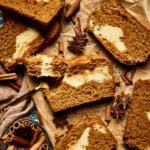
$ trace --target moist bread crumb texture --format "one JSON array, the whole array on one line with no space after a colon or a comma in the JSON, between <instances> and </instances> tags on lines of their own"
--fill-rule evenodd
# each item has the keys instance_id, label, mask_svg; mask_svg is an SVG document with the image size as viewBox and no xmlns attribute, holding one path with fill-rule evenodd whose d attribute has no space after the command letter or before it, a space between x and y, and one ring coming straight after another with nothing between
<instances>
[{"instance_id":1,"label":"moist bread crumb texture","mask_svg":"<svg viewBox=\"0 0 150 150\"><path fill-rule=\"evenodd\" d=\"M37 51L44 41L44 39L40 32L23 24L15 19L15 18L10 17L7 13L3 13L4 17L4 24L1 28L0 26L0 61L4 64L5 68L9 70L17 64L17 62L25 56L32 54L36 51Z\"/></svg>"},{"instance_id":2,"label":"moist bread crumb texture","mask_svg":"<svg viewBox=\"0 0 150 150\"><path fill-rule=\"evenodd\" d=\"M98 8L89 15L87 26L88 30L94 34L94 35L103 45L116 59L125 64L130 65L134 65L139 62L145 62L150 54L150 31L140 24L136 19L131 16L119 2L118 0L105 0Z\"/></svg>"},{"instance_id":3,"label":"moist bread crumb texture","mask_svg":"<svg viewBox=\"0 0 150 150\"><path fill-rule=\"evenodd\" d=\"M0 6L6 8L4 9L8 9L25 17L36 23L41 24L41 26L48 26L49 24L52 20L58 13L63 6L64 4L64 0L10 0L12 1L6 0L1 0L0 2Z\"/></svg>"},{"instance_id":4,"label":"moist bread crumb texture","mask_svg":"<svg viewBox=\"0 0 150 150\"><path fill-rule=\"evenodd\" d=\"M56 56L48 56L43 54L42 56L42 54L38 54L38 55L26 58L25 57L24 64L26 66L27 70L27 74L31 76L35 76L39 78L40 77L62 77L64 74L66 70L67 66L67 65L64 61L64 60Z\"/></svg>"},{"instance_id":5,"label":"moist bread crumb texture","mask_svg":"<svg viewBox=\"0 0 150 150\"><path fill-rule=\"evenodd\" d=\"M117 144L116 140L113 135L112 135L104 124L100 119L99 117L95 116L86 116L86 117L82 119L75 125L69 130L65 137L64 137L55 145L54 150L111 150L115 149L115 148Z\"/></svg>"},{"instance_id":6,"label":"moist bread crumb texture","mask_svg":"<svg viewBox=\"0 0 150 150\"><path fill-rule=\"evenodd\" d=\"M99 100L103 98L112 97L114 94L114 84L112 74L112 66L110 61L106 58L99 55L84 55L86 56L82 56L69 60L66 61L66 62L68 66L66 70L65 74L61 81L57 84L50 84L50 89L48 90L44 90L44 94L46 98L50 104L52 110L55 112L63 110L80 105L86 103Z\"/></svg>"},{"instance_id":7,"label":"moist bread crumb texture","mask_svg":"<svg viewBox=\"0 0 150 150\"><path fill-rule=\"evenodd\" d=\"M124 139L124 143L128 145L130 148L134 148L140 150L149 150L150 148L150 80L140 80L135 83L133 94L133 98L132 102L131 107L127 121L125 129Z\"/></svg>"}]
</instances>

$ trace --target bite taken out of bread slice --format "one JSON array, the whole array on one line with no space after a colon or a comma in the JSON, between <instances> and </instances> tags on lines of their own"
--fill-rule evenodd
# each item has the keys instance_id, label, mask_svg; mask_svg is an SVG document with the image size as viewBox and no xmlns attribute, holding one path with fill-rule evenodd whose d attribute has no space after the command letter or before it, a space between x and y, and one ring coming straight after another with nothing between
<instances>
[{"instance_id":1,"label":"bite taken out of bread slice","mask_svg":"<svg viewBox=\"0 0 150 150\"><path fill-rule=\"evenodd\" d=\"M30 24L34 25L38 28L43 29L43 30L48 29L49 25L51 24L53 20L57 15L64 5L64 0L18 0L10 0L12 1L4 0L0 0L0 7L4 8L4 9L9 11L15 14L19 15L20 19L21 18Z\"/></svg>"},{"instance_id":2,"label":"bite taken out of bread slice","mask_svg":"<svg viewBox=\"0 0 150 150\"><path fill-rule=\"evenodd\" d=\"M48 90L44 90L44 94L50 105L51 109L55 112L57 112L63 110L83 104L95 101L99 101L103 98L113 97L114 93L113 71L111 62L106 58L104 56L98 55L83 55L85 56L81 56L73 58L69 60L65 60L68 66L67 68L64 76L60 83L50 85L50 89Z\"/></svg>"},{"instance_id":3,"label":"bite taken out of bread slice","mask_svg":"<svg viewBox=\"0 0 150 150\"><path fill-rule=\"evenodd\" d=\"M4 24L1 28L0 26L0 62L2 62L7 70L11 70L15 68L16 65L21 63L21 61L24 57L29 56L33 54L44 47L51 43L59 34L61 30L61 22L56 20L54 23L54 27L48 29L46 33L43 33L33 28L18 20L11 15L6 12L3 11Z\"/></svg>"},{"instance_id":4,"label":"bite taken out of bread slice","mask_svg":"<svg viewBox=\"0 0 150 150\"><path fill-rule=\"evenodd\" d=\"M113 135L111 133L98 116L90 116L90 115L83 118L69 130L67 134L54 146L54 150L113 150L116 148L117 142Z\"/></svg>"},{"instance_id":5,"label":"bite taken out of bread slice","mask_svg":"<svg viewBox=\"0 0 150 150\"><path fill-rule=\"evenodd\" d=\"M142 25L128 12L125 9L120 3L119 0L104 0L104 2L100 4L97 9L90 14L88 19L87 26L88 31L93 33L97 40L101 42L102 44L106 49L108 51L119 61L124 64L129 65L134 65L138 63L145 62L148 58L150 54L150 32L147 28Z\"/></svg>"},{"instance_id":6,"label":"bite taken out of bread slice","mask_svg":"<svg viewBox=\"0 0 150 150\"><path fill-rule=\"evenodd\" d=\"M27 69L27 74L31 76L34 76L39 78L40 77L56 77L61 78L64 74L66 70L67 66L68 65L64 62L65 61L57 56L47 55L42 54L38 54L35 56L28 57L24 59L24 64Z\"/></svg>"}]
</instances>

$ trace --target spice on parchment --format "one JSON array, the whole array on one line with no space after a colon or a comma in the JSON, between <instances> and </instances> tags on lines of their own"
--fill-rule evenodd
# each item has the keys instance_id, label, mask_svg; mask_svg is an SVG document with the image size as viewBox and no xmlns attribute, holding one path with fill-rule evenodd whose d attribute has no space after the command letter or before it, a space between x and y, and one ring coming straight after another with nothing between
<instances>
[{"instance_id":1,"label":"spice on parchment","mask_svg":"<svg viewBox=\"0 0 150 150\"><path fill-rule=\"evenodd\" d=\"M122 93L119 95L117 95L114 101L114 103L111 108L111 111L110 112L112 117L118 120L121 119L123 119L124 118L127 111L131 103L131 99L130 95Z\"/></svg>"},{"instance_id":2,"label":"spice on parchment","mask_svg":"<svg viewBox=\"0 0 150 150\"><path fill-rule=\"evenodd\" d=\"M68 41L68 50L77 55L80 55L84 53L82 52L86 49L84 47L88 41L87 37L86 36L85 32L82 31L81 26L80 20L81 19L77 18L77 25L74 29L75 33L75 36L74 36L72 41Z\"/></svg>"}]
</instances>

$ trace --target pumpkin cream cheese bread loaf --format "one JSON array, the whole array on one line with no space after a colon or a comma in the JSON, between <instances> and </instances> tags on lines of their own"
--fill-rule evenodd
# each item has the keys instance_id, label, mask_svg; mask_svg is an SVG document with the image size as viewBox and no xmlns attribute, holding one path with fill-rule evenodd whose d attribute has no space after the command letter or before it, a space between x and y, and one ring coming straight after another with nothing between
<instances>
[{"instance_id":1,"label":"pumpkin cream cheese bread loaf","mask_svg":"<svg viewBox=\"0 0 150 150\"><path fill-rule=\"evenodd\" d=\"M142 25L132 16L131 16L119 2L119 0L104 0L104 2L94 11L90 14L88 20L87 25L87 29L91 32L93 33L97 40L101 42L103 45L116 59L124 64L129 65L134 65L137 63L145 62L150 54L150 32L147 28Z\"/></svg>"},{"instance_id":2,"label":"pumpkin cream cheese bread loaf","mask_svg":"<svg viewBox=\"0 0 150 150\"><path fill-rule=\"evenodd\" d=\"M0 0L0 6L8 10L12 11L12 12L20 15L23 16L24 20L26 17L27 22L37 25L38 25L39 28L43 28L44 29L48 27L51 22L58 13L60 10L64 5L64 0L10 0Z\"/></svg>"},{"instance_id":3,"label":"pumpkin cream cheese bread loaf","mask_svg":"<svg viewBox=\"0 0 150 150\"><path fill-rule=\"evenodd\" d=\"M42 33L35 29L28 26L17 20L12 16L8 15L8 13L4 12L3 13L4 20L4 24L1 28L0 26L0 62L2 62L7 70L9 70L13 69L16 64L23 58L34 53L42 47L48 44L54 39L57 37L60 32L60 30L61 26L59 24L61 23L56 23L55 29L55 31L53 26L53 28L48 30L46 34Z\"/></svg>"},{"instance_id":4,"label":"pumpkin cream cheese bread loaf","mask_svg":"<svg viewBox=\"0 0 150 150\"><path fill-rule=\"evenodd\" d=\"M56 56L48 56L43 54L42 56L42 54L38 54L38 55L30 57L25 58L24 63L27 69L27 71L28 75L32 76L41 77L62 77L64 74L66 70L67 66L67 64L63 61L64 60Z\"/></svg>"},{"instance_id":5,"label":"pumpkin cream cheese bread loaf","mask_svg":"<svg viewBox=\"0 0 150 150\"><path fill-rule=\"evenodd\" d=\"M51 109L55 112L57 112L69 108L81 105L81 104L88 103L93 101L97 101L103 98L112 97L114 94L114 84L112 74L113 73L112 66L111 62L106 58L102 56L98 55L86 55L67 60L66 61L66 62L68 66L67 68L64 76L60 83L56 84L50 84L50 90L44 90L44 94L46 97L50 105Z\"/></svg>"},{"instance_id":6,"label":"pumpkin cream cheese bread loaf","mask_svg":"<svg viewBox=\"0 0 150 150\"><path fill-rule=\"evenodd\" d=\"M127 121L125 129L124 139L124 143L128 145L131 149L132 148L139 150L149 150L150 148L150 80L140 80L135 83L133 94L133 98L132 102L131 107Z\"/></svg>"},{"instance_id":7,"label":"pumpkin cream cheese bread loaf","mask_svg":"<svg viewBox=\"0 0 150 150\"><path fill-rule=\"evenodd\" d=\"M68 131L68 133L54 146L54 150L112 150L116 148L117 142L113 135L110 132L104 124L99 117L95 116L88 116L82 119Z\"/></svg>"}]
</instances>

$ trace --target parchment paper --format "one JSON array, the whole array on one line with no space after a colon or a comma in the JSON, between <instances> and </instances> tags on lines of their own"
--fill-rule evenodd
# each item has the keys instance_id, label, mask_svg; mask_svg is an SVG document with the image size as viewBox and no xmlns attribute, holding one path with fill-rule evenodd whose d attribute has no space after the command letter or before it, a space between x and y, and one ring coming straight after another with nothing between
<instances>
[{"instance_id":1,"label":"parchment paper","mask_svg":"<svg viewBox=\"0 0 150 150\"><path fill-rule=\"evenodd\" d=\"M89 42L88 43L86 47L86 50L84 54L101 54L107 56L112 62L113 63L114 77L115 80L119 80L122 84L120 86L116 88L116 92L115 95L117 95L123 91L124 93L132 95L132 93L133 85L126 86L122 79L121 79L120 75L127 71L131 72L136 69L136 71L133 77L133 83L138 80L141 79L150 79L150 59L145 63L141 65L131 68L126 67L117 62L109 53L104 50L98 42L94 40L94 38L90 35L88 35ZM51 139L53 146L55 143L55 136L58 136L64 134L67 129L56 128L52 121L53 119L53 113L51 112L47 102L42 96L36 96L34 100L44 121L44 125ZM148 28L150 28L150 1L148 0L121 0L122 3L130 13L136 17L142 24ZM105 121L104 114L105 105L103 101L102 102L94 103L85 105L75 108L71 109L67 111L68 117L67 119L70 124L74 124L85 115L88 114L93 114L98 116L106 123ZM87 18L90 13L96 8L96 6L100 4L101 0L81 0L81 4L80 11L75 15L79 17L80 17L81 23L82 23L82 27L85 28L86 26ZM74 37L73 24L70 22L66 22L64 18L63 21L63 29L61 34L58 40L63 40L65 49L64 50L65 59L73 57L74 55L67 50L67 41L71 39L73 35ZM106 124L109 129L116 138L118 142L118 150L123 150L122 143L122 138L124 131L124 127L126 122L126 118L122 121L120 121L112 120L108 125ZM41 53L52 54L58 54L58 41L57 41L42 51ZM73 2L70 0L65 0L69 3ZM35 84L31 81L28 83L33 85ZM40 105L41 103L41 97L43 102L42 106ZM45 108L41 108L45 105L46 106ZM46 119L46 115L48 119Z\"/></svg>"}]
</instances>

